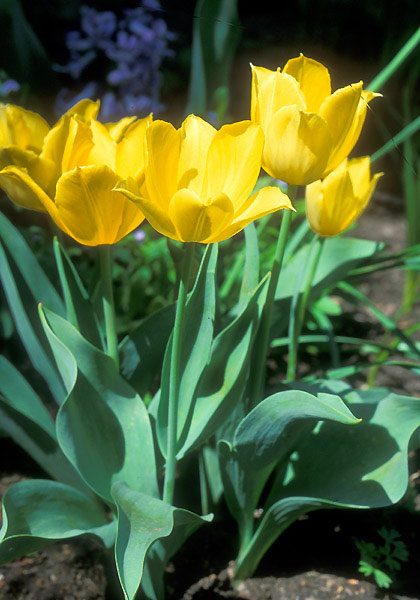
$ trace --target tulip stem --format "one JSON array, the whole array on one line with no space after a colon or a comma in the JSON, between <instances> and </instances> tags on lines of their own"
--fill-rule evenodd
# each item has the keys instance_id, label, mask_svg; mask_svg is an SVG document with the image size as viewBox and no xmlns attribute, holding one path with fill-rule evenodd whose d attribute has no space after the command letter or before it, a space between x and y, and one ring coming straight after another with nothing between
<instances>
[{"instance_id":1,"label":"tulip stem","mask_svg":"<svg viewBox=\"0 0 420 600\"><path fill-rule=\"evenodd\" d=\"M274 256L266 299L262 315L255 345L255 361L253 370L254 375L251 381L250 400L251 408L255 406L263 399L265 383L266 361L269 345L269 339L275 295L282 266L292 215L292 210L287 209L283 211L281 224ZM288 195L291 201L295 200L296 194L297 186L288 186Z\"/></svg>"},{"instance_id":2,"label":"tulip stem","mask_svg":"<svg viewBox=\"0 0 420 600\"><path fill-rule=\"evenodd\" d=\"M177 424L179 397L179 391L181 375L180 370L180 355L182 343L186 302L192 262L194 251L194 243L186 243L185 249L176 308L175 320L172 337L172 344L170 360L169 390L168 409L167 451L163 496L164 503L172 504L173 500L175 479L177 444Z\"/></svg>"},{"instance_id":3,"label":"tulip stem","mask_svg":"<svg viewBox=\"0 0 420 600\"><path fill-rule=\"evenodd\" d=\"M113 360L117 369L119 369L118 346L116 327L114 300L112 282L112 272L111 249L111 245L102 245L98 247L99 253L101 277L103 298L103 306L107 349L107 353Z\"/></svg>"},{"instance_id":4,"label":"tulip stem","mask_svg":"<svg viewBox=\"0 0 420 600\"><path fill-rule=\"evenodd\" d=\"M299 338L303 325L307 305L312 285L319 261L323 245L323 238L319 238L318 234L313 236L308 248L308 256L306 274L304 288L300 299L294 307L293 301L291 307L291 313L289 336L289 349L288 364L286 380L291 381L295 379L296 375L299 342ZM299 288L296 293L299 295Z\"/></svg>"}]
</instances>

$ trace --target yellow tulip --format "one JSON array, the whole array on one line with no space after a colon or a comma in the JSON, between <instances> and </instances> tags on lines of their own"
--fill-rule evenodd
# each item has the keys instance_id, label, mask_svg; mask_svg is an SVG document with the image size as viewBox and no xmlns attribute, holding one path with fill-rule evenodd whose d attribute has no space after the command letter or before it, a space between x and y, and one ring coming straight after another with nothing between
<instances>
[{"instance_id":1,"label":"yellow tulip","mask_svg":"<svg viewBox=\"0 0 420 600\"><path fill-rule=\"evenodd\" d=\"M199 117L190 115L177 131L169 122L154 121L146 131L146 143L147 159L143 179L139 178L136 185L131 179L117 187L137 204L149 222L157 231L170 238L185 242L212 243L227 239L243 229L250 222L264 215L285 208L294 210L288 197L275 187L267 187L250 196L260 172L264 138L261 128L249 120L224 126L218 131Z\"/></svg>"},{"instance_id":2,"label":"yellow tulip","mask_svg":"<svg viewBox=\"0 0 420 600\"><path fill-rule=\"evenodd\" d=\"M311 228L320 235L326 237L338 235L355 222L366 207L375 189L378 180L384 173L377 173L371 179L370 170L370 158L366 156L361 158L345 160L323 180L319 180L306 187L306 213Z\"/></svg>"},{"instance_id":3,"label":"yellow tulip","mask_svg":"<svg viewBox=\"0 0 420 600\"><path fill-rule=\"evenodd\" d=\"M362 89L363 82L351 84L332 93L329 72L322 64L301 54L298 58L289 59L282 72L279 67L276 71L251 65L252 79L251 119L262 126L265 136L265 144L262 164L267 173L292 185L305 185L324 177L338 166L349 154L358 140L364 122L369 101L380 95Z\"/></svg>"},{"instance_id":4,"label":"yellow tulip","mask_svg":"<svg viewBox=\"0 0 420 600\"><path fill-rule=\"evenodd\" d=\"M15 144L2 147L1 155L0 186L15 203L26 208L48 212L58 227L79 242L90 246L115 243L139 225L144 218L140 210L122 194L113 189L119 180L130 177L135 181L137 176L142 173L144 162L143 143L145 132L152 120L151 116L134 122L132 118L126 118L117 123L103 124L96 120L99 104L86 99L74 107L59 120L53 128L48 128L37 148L27 142L27 138L15 136ZM21 128L18 120L12 120L10 130ZM38 123L34 117L33 122Z\"/></svg>"}]
</instances>

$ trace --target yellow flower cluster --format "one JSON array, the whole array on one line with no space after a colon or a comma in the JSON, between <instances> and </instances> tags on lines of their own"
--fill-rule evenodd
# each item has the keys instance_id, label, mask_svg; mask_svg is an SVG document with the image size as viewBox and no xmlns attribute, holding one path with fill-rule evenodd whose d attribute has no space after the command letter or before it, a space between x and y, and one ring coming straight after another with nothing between
<instances>
[{"instance_id":1,"label":"yellow flower cluster","mask_svg":"<svg viewBox=\"0 0 420 600\"><path fill-rule=\"evenodd\" d=\"M116 123L101 124L97 119L99 103L84 99L63 115L52 128L37 114L12 105L0 105L0 185L17 205L47 212L59 228L81 243L91 246L116 243L141 223L144 218L163 235L185 242L211 243L227 239L243 229L251 221L280 209L293 209L289 198L276 187L267 187L252 194L262 166L271 176L293 185L306 185L307 216L312 228L322 235L335 235L349 226L358 216L369 200L380 175L370 178L369 157L346 162L360 134L369 101L378 95L362 89L362 82L345 87L332 94L328 70L322 64L302 56L288 61L282 72L252 66L251 120L227 125L218 130L200 118L191 114L177 131L170 123L147 117L143 119L125 118Z\"/></svg>"}]
</instances>

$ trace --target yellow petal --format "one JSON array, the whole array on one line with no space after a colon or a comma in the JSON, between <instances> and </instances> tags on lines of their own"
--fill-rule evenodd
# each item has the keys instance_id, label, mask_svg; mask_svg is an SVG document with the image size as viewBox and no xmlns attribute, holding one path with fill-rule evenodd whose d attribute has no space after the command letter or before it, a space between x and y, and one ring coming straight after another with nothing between
<instances>
[{"instance_id":1,"label":"yellow petal","mask_svg":"<svg viewBox=\"0 0 420 600\"><path fill-rule=\"evenodd\" d=\"M43 118L38 114L14 105L0 105L0 146L6 146L15 145L25 149L33 150L38 153L41 151L44 139L49 130L49 126Z\"/></svg>"},{"instance_id":2,"label":"yellow petal","mask_svg":"<svg viewBox=\"0 0 420 600\"><path fill-rule=\"evenodd\" d=\"M256 219L281 209L287 209L294 210L289 198L277 187L265 187L250 197L246 203L245 209L238 214L235 214L235 219L216 236L211 240L214 242L222 241L231 237L240 231L248 224Z\"/></svg>"},{"instance_id":3,"label":"yellow petal","mask_svg":"<svg viewBox=\"0 0 420 600\"><path fill-rule=\"evenodd\" d=\"M250 121L244 121L224 126L215 134L208 151L206 177L203 186L203 195L207 198L223 193L229 197L236 211L240 208L253 189L261 169L261 162L264 143L264 136L261 127Z\"/></svg>"},{"instance_id":4,"label":"yellow petal","mask_svg":"<svg viewBox=\"0 0 420 600\"><path fill-rule=\"evenodd\" d=\"M73 106L64 114L62 118L66 116L76 116L83 121L88 122L92 119L96 119L99 111L100 105L100 100L93 101L90 99L82 99Z\"/></svg>"},{"instance_id":5,"label":"yellow petal","mask_svg":"<svg viewBox=\"0 0 420 600\"><path fill-rule=\"evenodd\" d=\"M233 207L231 202L227 196L223 193L203 203L193 191L186 189L179 189L171 200L169 207L169 215L175 227L177 234L177 239L186 242L198 242L209 243L213 241L213 237L217 235L233 218Z\"/></svg>"},{"instance_id":6,"label":"yellow petal","mask_svg":"<svg viewBox=\"0 0 420 600\"><path fill-rule=\"evenodd\" d=\"M139 120L133 123L129 126L121 140L118 144L116 150L116 171L120 177L124 179L135 176L139 170L144 168L145 164L145 137L146 131L152 122L152 114L147 117Z\"/></svg>"},{"instance_id":7,"label":"yellow petal","mask_svg":"<svg viewBox=\"0 0 420 600\"><path fill-rule=\"evenodd\" d=\"M362 81L338 90L335 93L325 100L320 109L320 114L326 121L332 136L333 146L330 158L322 177L324 177L338 166L349 154L358 140L366 116L367 102L371 99L380 95L367 91L362 92Z\"/></svg>"},{"instance_id":8,"label":"yellow petal","mask_svg":"<svg viewBox=\"0 0 420 600\"><path fill-rule=\"evenodd\" d=\"M358 196L366 196L369 192L371 179L370 176L370 157L368 156L352 159L344 162L348 171L354 189Z\"/></svg>"},{"instance_id":9,"label":"yellow petal","mask_svg":"<svg viewBox=\"0 0 420 600\"><path fill-rule=\"evenodd\" d=\"M168 215L168 210L166 206L164 209L146 195L141 195L142 188L137 185L131 177L126 180L118 183L114 189L120 192L135 204L142 212L147 220L154 229L165 236L175 239L179 239L174 226Z\"/></svg>"},{"instance_id":10,"label":"yellow petal","mask_svg":"<svg viewBox=\"0 0 420 600\"><path fill-rule=\"evenodd\" d=\"M0 168L13 165L21 169L25 170L28 174L49 196L53 197L55 188L56 178L56 165L50 160L41 158L38 154L30 150L25 150L16 146L2 148L0 152Z\"/></svg>"},{"instance_id":11,"label":"yellow petal","mask_svg":"<svg viewBox=\"0 0 420 600\"><path fill-rule=\"evenodd\" d=\"M42 211L49 211L53 202L38 184L30 177L26 171L14 166L8 166L0 171L0 186L14 203L25 208Z\"/></svg>"},{"instance_id":12,"label":"yellow petal","mask_svg":"<svg viewBox=\"0 0 420 600\"><path fill-rule=\"evenodd\" d=\"M305 57L302 53L298 58L294 58L289 60L282 71L292 76L298 81L301 90L305 97L307 110L311 112L318 112L321 105L326 98L331 95L331 85L330 76L327 68L323 65L315 60Z\"/></svg>"},{"instance_id":13,"label":"yellow petal","mask_svg":"<svg viewBox=\"0 0 420 600\"><path fill-rule=\"evenodd\" d=\"M338 172L334 171L322 182L317 182L306 187L306 212L309 223L312 229L321 236L334 236L345 230L349 225L356 203L353 188L350 177L347 170L343 171Z\"/></svg>"},{"instance_id":14,"label":"yellow petal","mask_svg":"<svg viewBox=\"0 0 420 600\"><path fill-rule=\"evenodd\" d=\"M65 116L66 118L61 119L58 124L54 126L46 137L41 157L52 161L56 164L57 170L57 178L63 173L71 170L78 166L82 166L88 164L89 156L93 146L92 133L90 126L74 117Z\"/></svg>"},{"instance_id":15,"label":"yellow petal","mask_svg":"<svg viewBox=\"0 0 420 600\"><path fill-rule=\"evenodd\" d=\"M146 135L147 161L145 172L146 183L148 192L152 201L156 202L163 210L167 210L170 201L177 189L178 165L180 153L181 134L180 130L176 130L171 124L160 120L156 120L147 128Z\"/></svg>"},{"instance_id":16,"label":"yellow petal","mask_svg":"<svg viewBox=\"0 0 420 600\"><path fill-rule=\"evenodd\" d=\"M291 106L280 109L271 120L266 139L263 156L263 167L271 176L284 181L291 185L305 185L319 178L324 170L328 161L331 149L331 137L327 125L323 119L314 113L303 112L295 106Z\"/></svg>"},{"instance_id":17,"label":"yellow petal","mask_svg":"<svg viewBox=\"0 0 420 600\"><path fill-rule=\"evenodd\" d=\"M114 244L138 226L144 218L137 206L122 194L113 190L119 178L112 170L105 166L88 166L76 169L63 175L58 181L55 200L56 214L52 215L58 226L79 242L86 245L93 246L104 244Z\"/></svg>"},{"instance_id":18,"label":"yellow petal","mask_svg":"<svg viewBox=\"0 0 420 600\"><path fill-rule=\"evenodd\" d=\"M129 125L135 121L136 117L131 115L130 117L125 117L121 119L117 122L104 124L110 135L115 142L120 142Z\"/></svg>"},{"instance_id":19,"label":"yellow petal","mask_svg":"<svg viewBox=\"0 0 420 600\"><path fill-rule=\"evenodd\" d=\"M179 189L186 188L190 189L200 196L202 191L203 181L205 175L208 151L211 143L216 134L216 129L211 125L199 117L190 114L184 121L181 128L181 142L178 166L177 185Z\"/></svg>"},{"instance_id":20,"label":"yellow petal","mask_svg":"<svg viewBox=\"0 0 420 600\"><path fill-rule=\"evenodd\" d=\"M253 81L251 111L251 118L262 126L265 134L267 132L270 122L274 114L283 107L291 105L295 105L304 110L306 109L306 103L303 95L295 78L288 74L257 67L252 66Z\"/></svg>"},{"instance_id":21,"label":"yellow petal","mask_svg":"<svg viewBox=\"0 0 420 600\"><path fill-rule=\"evenodd\" d=\"M78 165L88 164L93 165L107 165L111 170L115 170L116 144L106 127L103 124L93 118L89 124L92 134L92 140L93 144L86 162L79 162Z\"/></svg>"}]
</instances>

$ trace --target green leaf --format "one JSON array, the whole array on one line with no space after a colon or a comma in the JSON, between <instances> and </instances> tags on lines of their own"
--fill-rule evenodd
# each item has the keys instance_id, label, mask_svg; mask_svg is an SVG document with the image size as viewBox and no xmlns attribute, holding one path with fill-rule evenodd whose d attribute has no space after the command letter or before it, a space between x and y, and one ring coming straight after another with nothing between
<instances>
[{"instance_id":1,"label":"green leaf","mask_svg":"<svg viewBox=\"0 0 420 600\"><path fill-rule=\"evenodd\" d=\"M260 265L258 239L254 223L250 223L244 230L245 238L245 263L243 277L240 292L239 303L239 307L242 307L247 304L258 285L259 281Z\"/></svg>"},{"instance_id":2,"label":"green leaf","mask_svg":"<svg viewBox=\"0 0 420 600\"><path fill-rule=\"evenodd\" d=\"M107 501L112 503L111 486L116 481L125 481L135 489L158 497L153 439L148 413L141 399L118 373L111 358L93 346L69 323L45 308L41 313L43 324L54 352L58 359L58 365L67 382L68 395L57 416L57 438L64 453L90 487Z\"/></svg>"},{"instance_id":3,"label":"green leaf","mask_svg":"<svg viewBox=\"0 0 420 600\"><path fill-rule=\"evenodd\" d=\"M297 453L290 462L291 473L282 489L276 488L282 497L269 508L237 566L237 578L243 578L253 572L262 556L278 535L300 515L317 508L377 508L397 503L406 492L409 474L407 460L408 445L411 437L420 425L420 399L392 394L377 404L351 404L352 412L364 420L355 427L343 427L338 423L327 421L309 435L305 435L297 447Z\"/></svg>"},{"instance_id":4,"label":"green leaf","mask_svg":"<svg viewBox=\"0 0 420 600\"><path fill-rule=\"evenodd\" d=\"M345 237L334 237L325 239L310 293L309 304L319 298L325 291L346 277L350 271L359 266L365 265L367 260L375 255L382 249L383 245L375 242ZM307 244L299 249L290 259L282 270L280 275L275 297L276 301L275 320L272 327L278 337L282 331L287 330L289 317L289 308L296 286L297 278L307 258Z\"/></svg>"},{"instance_id":5,"label":"green leaf","mask_svg":"<svg viewBox=\"0 0 420 600\"><path fill-rule=\"evenodd\" d=\"M56 237L54 240L54 250L56 261L66 305L68 319L80 332L84 337L94 345L103 349L103 341L96 313L82 282L69 256Z\"/></svg>"},{"instance_id":6,"label":"green leaf","mask_svg":"<svg viewBox=\"0 0 420 600\"><path fill-rule=\"evenodd\" d=\"M3 563L33 552L47 545L57 541L89 534L94 536L100 540L108 547L112 547L115 537L115 522L109 522L100 508L98 504L78 490L65 484L46 480L25 480L17 483L7 490L3 497L3 521L0 533L0 562Z\"/></svg>"},{"instance_id":7,"label":"green leaf","mask_svg":"<svg viewBox=\"0 0 420 600\"><path fill-rule=\"evenodd\" d=\"M321 394L317 397L302 391L295 390L278 393L262 401L243 419L236 429L232 445L224 441L219 442L221 470L225 489L226 499L233 515L243 527L243 520L251 519L264 486L275 465L285 459L303 437L307 436L318 420L329 420L348 425L358 423L358 419L353 415L338 396L327 394Z\"/></svg>"},{"instance_id":8,"label":"green leaf","mask_svg":"<svg viewBox=\"0 0 420 600\"><path fill-rule=\"evenodd\" d=\"M184 429L188 427L191 411L196 393L196 388L201 375L209 359L213 337L215 310L216 304L215 273L218 249L216 244L210 244L205 251L195 285L188 299L185 311L185 324L181 348L180 368L181 376L179 394L178 421L178 441L183 434ZM157 437L162 455L166 457L168 414L170 363L172 347L172 334L165 353L162 376L162 382L157 417Z\"/></svg>"},{"instance_id":9,"label":"green leaf","mask_svg":"<svg viewBox=\"0 0 420 600\"><path fill-rule=\"evenodd\" d=\"M5 247L6 247L30 291L36 303L42 302L50 309L63 317L65 314L65 308L62 299L40 266L32 251L18 229L0 212L0 238Z\"/></svg>"},{"instance_id":10,"label":"green leaf","mask_svg":"<svg viewBox=\"0 0 420 600\"><path fill-rule=\"evenodd\" d=\"M153 313L142 321L139 326L122 341L119 348L122 375L136 390L142 396L150 391L150 387L154 379L161 371L166 347L173 328L175 315L175 304L171 304Z\"/></svg>"},{"instance_id":11,"label":"green leaf","mask_svg":"<svg viewBox=\"0 0 420 600\"><path fill-rule=\"evenodd\" d=\"M20 373L4 356L0 356L0 393L6 403L35 423L45 431L51 437L55 440L55 429L52 417L47 410L38 396L26 380Z\"/></svg>"},{"instance_id":12,"label":"green leaf","mask_svg":"<svg viewBox=\"0 0 420 600\"><path fill-rule=\"evenodd\" d=\"M64 397L65 393L60 377L50 355L48 347L37 317L36 306L35 302L31 299L24 303L23 290L18 288L17 284L3 247L0 242L0 277L15 324L21 340L35 369L40 373L47 383L55 399L60 403Z\"/></svg>"},{"instance_id":13,"label":"green leaf","mask_svg":"<svg viewBox=\"0 0 420 600\"><path fill-rule=\"evenodd\" d=\"M133 490L125 482L118 482L113 485L113 494L118 510L118 526L115 550L115 557L119 576L126 600L133 600L141 581L146 554L151 545L161 538L165 538L173 533L175 540L178 534L184 539L185 531L185 526L195 526L213 519L211 515L200 517L188 511L171 506L156 498Z\"/></svg>"},{"instance_id":14,"label":"green leaf","mask_svg":"<svg viewBox=\"0 0 420 600\"><path fill-rule=\"evenodd\" d=\"M197 390L195 403L191 406L189 419L186 423L178 454L178 458L210 437L227 419L236 405L240 402L246 386L253 342L264 305L268 278L264 278L239 316L226 327L215 339L212 348L210 359L203 372Z\"/></svg>"}]
</instances>

